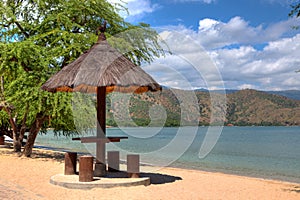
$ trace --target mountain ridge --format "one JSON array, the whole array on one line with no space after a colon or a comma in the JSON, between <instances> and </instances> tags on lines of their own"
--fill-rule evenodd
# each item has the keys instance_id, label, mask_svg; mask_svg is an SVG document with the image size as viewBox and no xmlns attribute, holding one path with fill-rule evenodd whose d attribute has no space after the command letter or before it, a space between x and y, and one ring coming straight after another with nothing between
<instances>
[{"instance_id":1,"label":"mountain ridge","mask_svg":"<svg viewBox=\"0 0 300 200\"><path fill-rule=\"evenodd\" d=\"M275 94L287 97L291 99L298 100L300 100L300 90L280 90L278 91L262 91L270 94ZM217 90L210 90L204 89L200 88L202 89L197 89L193 91L211 92L219 93L223 94L225 91L227 95L228 94L234 93L242 90L234 89ZM262 90L255 90L257 91L261 91Z\"/></svg>"},{"instance_id":2,"label":"mountain ridge","mask_svg":"<svg viewBox=\"0 0 300 200\"><path fill-rule=\"evenodd\" d=\"M139 94L139 95L134 94L129 98L128 102L124 102L124 99L120 98L116 101L109 103L108 114L108 125L117 126L115 125L130 126L161 126L200 125L232 125L243 126L247 125L268 126L272 125L289 126L300 125L300 100L293 99L283 95L279 92L273 93L269 91L268 92L249 89L241 90L230 90L226 95L226 107L220 102L212 104L210 91L214 93L214 99L218 101L224 95L217 91L213 91L197 90L193 91L165 88L160 92ZM128 110L122 110L122 105L128 105ZM212 109L217 113L212 118ZM222 115L227 117L224 122ZM286 94L291 94L291 92L286 92ZM188 110L186 113L182 110ZM119 118L116 120L116 115ZM118 115L115 114L117 110ZM160 119L164 117L166 119Z\"/></svg>"}]
</instances>

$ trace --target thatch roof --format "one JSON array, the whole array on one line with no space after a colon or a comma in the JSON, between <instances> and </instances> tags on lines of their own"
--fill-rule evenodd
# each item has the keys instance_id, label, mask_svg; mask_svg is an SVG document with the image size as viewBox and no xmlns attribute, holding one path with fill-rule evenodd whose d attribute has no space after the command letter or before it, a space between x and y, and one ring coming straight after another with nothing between
<instances>
[{"instance_id":1,"label":"thatch roof","mask_svg":"<svg viewBox=\"0 0 300 200\"><path fill-rule=\"evenodd\" d=\"M95 93L97 87L105 86L107 93L114 91L123 92L132 92L139 93L149 91L156 91L161 89L161 86L149 75L140 67L133 63L119 52L108 44L106 40L103 31L99 36L98 42L89 50L84 53L73 62L66 66L60 71L50 78L41 88L50 92L65 91L69 92L78 91L88 93Z\"/></svg>"}]
</instances>

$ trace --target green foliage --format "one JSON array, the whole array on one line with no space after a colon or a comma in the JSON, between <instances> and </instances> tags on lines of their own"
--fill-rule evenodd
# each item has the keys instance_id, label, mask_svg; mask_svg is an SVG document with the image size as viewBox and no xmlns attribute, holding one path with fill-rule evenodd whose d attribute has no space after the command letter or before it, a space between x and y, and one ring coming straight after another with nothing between
<instances>
[{"instance_id":1,"label":"green foliage","mask_svg":"<svg viewBox=\"0 0 300 200\"><path fill-rule=\"evenodd\" d=\"M291 5L292 10L290 11L289 16L292 17L293 16L300 17L300 3L298 0L298 3L293 3L295 4Z\"/></svg>"},{"instance_id":2,"label":"green foliage","mask_svg":"<svg viewBox=\"0 0 300 200\"><path fill-rule=\"evenodd\" d=\"M159 57L160 55L164 55L164 51L160 45L158 36L154 30L150 28L148 24L141 23L137 26L133 26L131 25L123 31L119 33L114 35L108 39L109 43L116 48L127 57L136 64L139 65L143 62L147 62L148 63L152 62L155 57Z\"/></svg>"}]
</instances>

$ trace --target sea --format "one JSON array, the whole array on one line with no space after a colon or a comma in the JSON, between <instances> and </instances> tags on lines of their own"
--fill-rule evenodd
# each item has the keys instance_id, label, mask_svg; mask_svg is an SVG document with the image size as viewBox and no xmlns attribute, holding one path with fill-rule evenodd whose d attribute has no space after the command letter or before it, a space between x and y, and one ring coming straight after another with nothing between
<instances>
[{"instance_id":1,"label":"sea","mask_svg":"<svg viewBox=\"0 0 300 200\"><path fill-rule=\"evenodd\" d=\"M124 127L114 128L107 128L106 135L112 137L125 136L129 139L124 139L117 143L110 143L106 145L106 151L119 151L121 160L125 161L128 154L140 154L140 159L142 164L163 167L171 167L216 172L269 179L300 183L300 127L262 127L253 126L249 127L165 127L161 128L151 127L142 127L128 128ZM72 137L78 137L93 136L95 131L90 131L81 135L65 136L56 135L51 130L46 134L39 134L36 140L36 147L67 151L95 154L95 144L84 144L79 141L72 140Z\"/></svg>"}]
</instances>

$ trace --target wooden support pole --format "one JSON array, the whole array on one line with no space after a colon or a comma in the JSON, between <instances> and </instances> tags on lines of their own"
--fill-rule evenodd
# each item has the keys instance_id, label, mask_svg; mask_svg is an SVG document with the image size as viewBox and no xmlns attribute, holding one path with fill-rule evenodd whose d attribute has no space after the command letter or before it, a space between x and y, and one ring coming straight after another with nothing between
<instances>
[{"instance_id":1,"label":"wooden support pole","mask_svg":"<svg viewBox=\"0 0 300 200\"><path fill-rule=\"evenodd\" d=\"M93 157L91 156L81 156L79 159L79 182L89 182L93 181Z\"/></svg>"},{"instance_id":2,"label":"wooden support pole","mask_svg":"<svg viewBox=\"0 0 300 200\"><path fill-rule=\"evenodd\" d=\"M139 164L139 155L135 155L131 154L133 155L127 155L127 169L128 177L131 178L139 178L140 169Z\"/></svg>"},{"instance_id":3,"label":"wooden support pole","mask_svg":"<svg viewBox=\"0 0 300 200\"><path fill-rule=\"evenodd\" d=\"M72 175L76 174L76 170L77 158L77 153L75 152L66 152L65 155L65 169L64 174L67 175Z\"/></svg>"},{"instance_id":4,"label":"wooden support pole","mask_svg":"<svg viewBox=\"0 0 300 200\"><path fill-rule=\"evenodd\" d=\"M97 138L103 138L103 140L106 136L106 87L97 87ZM106 153L105 142L97 142L96 145L96 161L94 175L98 177L105 176L106 174L106 168L105 157Z\"/></svg>"},{"instance_id":5,"label":"wooden support pole","mask_svg":"<svg viewBox=\"0 0 300 200\"><path fill-rule=\"evenodd\" d=\"M119 151L109 151L108 153L107 151L108 165L108 171L113 172L117 172L119 171L119 167L120 161Z\"/></svg>"}]
</instances>

